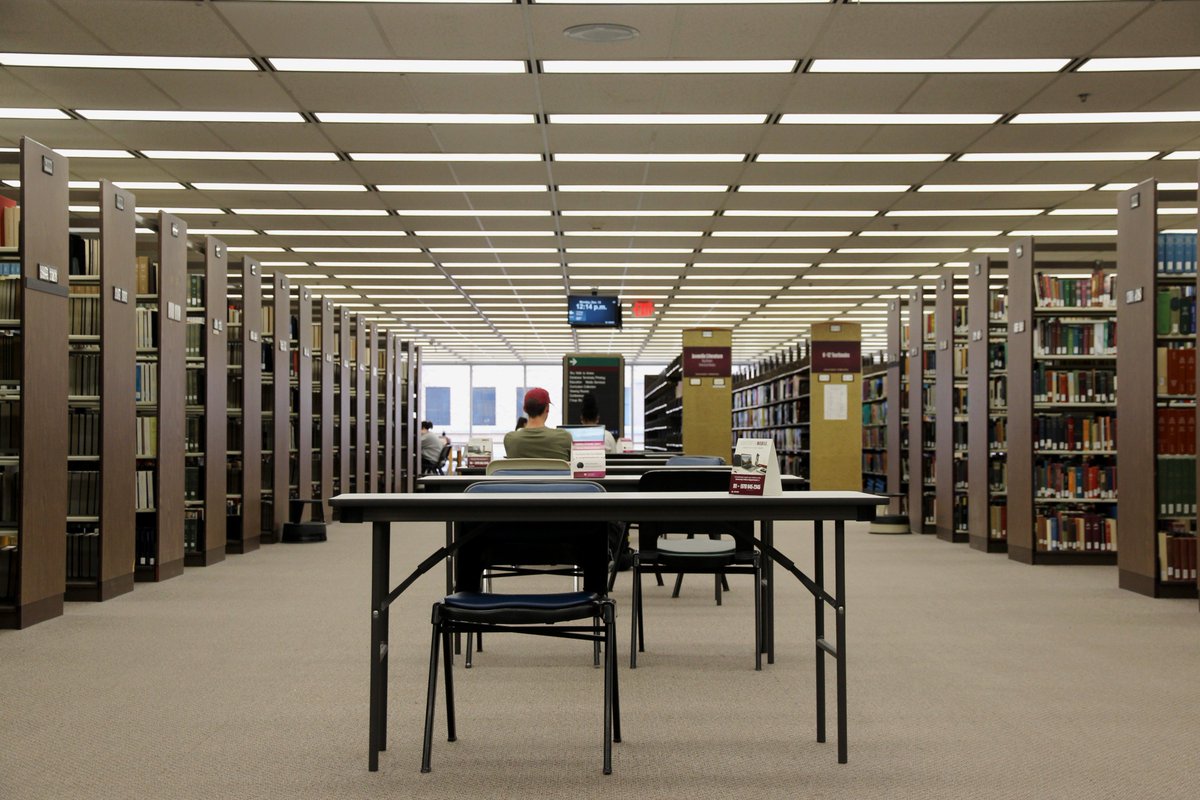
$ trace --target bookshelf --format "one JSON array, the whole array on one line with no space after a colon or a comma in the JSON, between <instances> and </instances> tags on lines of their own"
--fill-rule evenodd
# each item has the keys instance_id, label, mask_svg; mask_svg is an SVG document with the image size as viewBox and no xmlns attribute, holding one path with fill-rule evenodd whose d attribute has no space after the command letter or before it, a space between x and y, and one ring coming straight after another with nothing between
<instances>
[{"instance_id":1,"label":"bookshelf","mask_svg":"<svg viewBox=\"0 0 1200 800\"><path fill-rule=\"evenodd\" d=\"M1149 179L1118 195L1118 232L1117 261L1120 278L1116 312L1120 343L1116 359L1118 394L1116 407L1122 441L1144 443L1139 447L1126 447L1121 453L1121 500L1118 511L1121 540L1117 555L1119 587L1151 597L1195 597L1196 489L1196 298L1195 237L1181 243L1190 251L1180 258L1175 235L1157 233L1158 186Z\"/></svg>"},{"instance_id":2,"label":"bookshelf","mask_svg":"<svg viewBox=\"0 0 1200 800\"><path fill-rule=\"evenodd\" d=\"M970 401L967 425L968 533L970 548L986 552L1006 552L1007 548L1007 356L1007 291L996 281L991 260L986 256L970 260L968 277L968 307L967 320L969 324L967 391Z\"/></svg>"},{"instance_id":3,"label":"bookshelf","mask_svg":"<svg viewBox=\"0 0 1200 800\"><path fill-rule=\"evenodd\" d=\"M728 464L732 454L731 433L732 411L732 330L727 328L692 328L682 330L682 345L681 416L683 452L692 455L709 455L723 457Z\"/></svg>"},{"instance_id":4,"label":"bookshelf","mask_svg":"<svg viewBox=\"0 0 1200 800\"><path fill-rule=\"evenodd\" d=\"M185 478L185 566L208 566L224 560L226 541L226 511L227 391L227 291L228 253L225 243L210 236L204 239L202 264L189 265L187 304L187 334L185 358L187 372Z\"/></svg>"},{"instance_id":5,"label":"bookshelf","mask_svg":"<svg viewBox=\"0 0 1200 800\"><path fill-rule=\"evenodd\" d=\"M338 464L335 476L336 484L335 489L336 493L353 493L352 469L354 458L354 434L352 394L354 381L356 355L353 345L350 311L343 307L338 310L337 323L337 333L338 349L335 359L340 360L337 375L338 398L337 403L337 452Z\"/></svg>"},{"instance_id":6,"label":"bookshelf","mask_svg":"<svg viewBox=\"0 0 1200 800\"><path fill-rule=\"evenodd\" d=\"M397 369L397 377L400 382L399 395L400 421L398 425L401 441L400 492L415 492L415 482L420 470L418 439L419 435L419 381L421 354L420 346L411 342L401 342L401 352L405 361L403 370Z\"/></svg>"},{"instance_id":7,"label":"bookshelf","mask_svg":"<svg viewBox=\"0 0 1200 800\"><path fill-rule=\"evenodd\" d=\"M808 353L799 345L787 352L760 363L735 379L732 402L732 441L735 445L738 438L766 438L774 441L781 474L807 478L811 475L810 424L810 366Z\"/></svg>"},{"instance_id":8,"label":"bookshelf","mask_svg":"<svg viewBox=\"0 0 1200 800\"><path fill-rule=\"evenodd\" d=\"M644 446L645 450L682 453L682 396L679 384L681 377L681 357L677 357L663 372L653 376L647 375L644 384Z\"/></svg>"},{"instance_id":9,"label":"bookshelf","mask_svg":"<svg viewBox=\"0 0 1200 800\"><path fill-rule=\"evenodd\" d=\"M317 305L319 318L316 329L319 333L313 349L313 361L319 393L319 412L315 412L314 421L315 430L314 439L319 445L316 456L319 467L319 497L323 502L323 519L331 520L331 509L328 502L334 494L334 471L336 463L334 448L335 435L334 413L335 403L334 380L336 369L336 351L334 333L334 312L332 300L322 299Z\"/></svg>"},{"instance_id":10,"label":"bookshelf","mask_svg":"<svg viewBox=\"0 0 1200 800\"><path fill-rule=\"evenodd\" d=\"M908 509L911 532L916 533L930 533L934 532L935 502L933 479L935 467L934 431L931 386L927 376L936 365L936 352L934 348L934 317L925 313L925 291L919 287L910 292L907 309L909 336L907 373L908 453Z\"/></svg>"},{"instance_id":11,"label":"bookshelf","mask_svg":"<svg viewBox=\"0 0 1200 800\"><path fill-rule=\"evenodd\" d=\"M364 318L356 314L353 318L354 330L353 347L355 354L353 377L354 382L353 393L354 407L352 423L354 443L353 480L354 491L360 493L372 491L367 469L368 461L368 429L370 425L367 380L370 358L369 332Z\"/></svg>"},{"instance_id":12,"label":"bookshelf","mask_svg":"<svg viewBox=\"0 0 1200 800\"><path fill-rule=\"evenodd\" d=\"M1035 241L1024 237L1012 247L1009 258L1008 411L1008 558L1031 564L1115 564L1117 544L1116 494L1115 363L1113 340L1116 310L1111 293L1116 274L1098 267L1037 266Z\"/></svg>"},{"instance_id":13,"label":"bookshelf","mask_svg":"<svg viewBox=\"0 0 1200 800\"><path fill-rule=\"evenodd\" d=\"M67 459L66 600L102 601L132 590L134 582L136 509L151 509L153 497L138 497L137 482L145 478L138 474L135 447L136 416L134 403L136 306L135 197L103 179L99 189L100 224L98 241L71 236L68 363L71 378L68 425L75 433Z\"/></svg>"},{"instance_id":14,"label":"bookshelf","mask_svg":"<svg viewBox=\"0 0 1200 800\"><path fill-rule=\"evenodd\" d=\"M966 310L955 301L955 276L943 275L936 281L934 318L937 323L936 328L933 390L935 441L934 481L935 485L935 531L940 540L964 544L967 540L967 519L966 380L965 359L967 344L966 329L959 324Z\"/></svg>"},{"instance_id":15,"label":"bookshelf","mask_svg":"<svg viewBox=\"0 0 1200 800\"><path fill-rule=\"evenodd\" d=\"M379 407L381 399L380 389L381 365L379 333L376 322L371 321L364 324L360 316L360 330L365 329L366 354L364 377L367 390L365 400L366 416L361 418L366 428L367 436L364 479L360 491L378 492L381 470L379 430Z\"/></svg>"},{"instance_id":16,"label":"bookshelf","mask_svg":"<svg viewBox=\"0 0 1200 800\"><path fill-rule=\"evenodd\" d=\"M858 490L862 484L862 458L847 442L861 441L863 435L861 329L857 322L823 322L813 324L811 330L810 354L811 384L810 413L808 417L811 470L808 474L810 488L817 490Z\"/></svg>"},{"instance_id":17,"label":"bookshelf","mask_svg":"<svg viewBox=\"0 0 1200 800\"><path fill-rule=\"evenodd\" d=\"M184 360L187 253L187 226L181 219L160 211L157 220L157 250L154 258L137 258L136 295L136 448L139 502L136 514L136 581L162 581L183 573L184 563L184 390L186 375Z\"/></svg>"},{"instance_id":18,"label":"bookshelf","mask_svg":"<svg viewBox=\"0 0 1200 800\"><path fill-rule=\"evenodd\" d=\"M263 330L262 273L260 262L250 257L243 257L239 269L231 274L227 314L229 332L228 399L227 485L226 489L227 553L244 554L259 549L262 529L262 495L263 395Z\"/></svg>"},{"instance_id":19,"label":"bookshelf","mask_svg":"<svg viewBox=\"0 0 1200 800\"><path fill-rule=\"evenodd\" d=\"M276 272L271 278L269 303L264 301L264 308L270 308L270 335L264 329L262 350L264 354L264 428L270 432L264 438L263 465L262 543L279 543L282 525L287 518L289 487L290 443L291 422L289 405L291 361L289 353L290 331L290 280L281 272Z\"/></svg>"},{"instance_id":20,"label":"bookshelf","mask_svg":"<svg viewBox=\"0 0 1200 800\"><path fill-rule=\"evenodd\" d=\"M888 429L887 420L889 404L887 397L888 364L886 358L864 364L862 386L862 488L865 492L883 494L888 493L888 456L887 443Z\"/></svg>"},{"instance_id":21,"label":"bookshelf","mask_svg":"<svg viewBox=\"0 0 1200 800\"><path fill-rule=\"evenodd\" d=\"M304 501L312 500L314 496L313 475L314 458L313 439L314 426L313 415L313 323L314 303L311 290L303 285L296 287L295 302L296 313L292 317L292 339L289 345L290 376L289 381L290 410L289 443L291 466L289 496ZM311 507L306 503L302 507L302 522L312 519Z\"/></svg>"},{"instance_id":22,"label":"bookshelf","mask_svg":"<svg viewBox=\"0 0 1200 800\"><path fill-rule=\"evenodd\" d=\"M8 352L0 362L0 413L7 417L0 466L3 511L0 523L0 628L25 628L63 613L67 483L64 468L68 451L68 432L63 423L68 414L68 366L65 358L45 358L43 354L68 352L68 159L27 137L21 139L20 153L0 155L6 162L19 161L21 189L15 190L18 212L5 208L6 219L20 214L17 241L5 240L0 259L6 266L0 283L9 297L11 312L5 314L0 345Z\"/></svg>"},{"instance_id":23,"label":"bookshelf","mask_svg":"<svg viewBox=\"0 0 1200 800\"><path fill-rule=\"evenodd\" d=\"M906 428L902 416L906 401L903 380L905 374L904 333L901 304L897 297L888 300L886 320L886 345L885 414L886 436L885 443L886 490L890 497L888 506L889 514L907 514L904 474L904 449Z\"/></svg>"},{"instance_id":24,"label":"bookshelf","mask_svg":"<svg viewBox=\"0 0 1200 800\"><path fill-rule=\"evenodd\" d=\"M384 385L383 402L380 408L380 423L382 430L383 469L381 490L388 493L397 491L396 470L397 441L396 428L398 417L396 412L398 363L398 337L394 334L385 332L384 355L383 368L381 376Z\"/></svg>"}]
</instances>

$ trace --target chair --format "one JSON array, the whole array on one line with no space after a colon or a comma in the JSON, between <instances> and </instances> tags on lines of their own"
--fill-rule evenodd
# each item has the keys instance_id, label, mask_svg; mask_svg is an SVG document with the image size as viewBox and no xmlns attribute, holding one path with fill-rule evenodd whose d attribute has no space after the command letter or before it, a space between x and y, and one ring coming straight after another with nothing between
<instances>
[{"instance_id":1,"label":"chair","mask_svg":"<svg viewBox=\"0 0 1200 800\"><path fill-rule=\"evenodd\" d=\"M724 458L717 456L695 455L697 456L681 455L669 457L665 462L665 466L670 467L703 466L722 466L726 463Z\"/></svg>"},{"instance_id":2,"label":"chair","mask_svg":"<svg viewBox=\"0 0 1200 800\"><path fill-rule=\"evenodd\" d=\"M591 641L597 649L603 643L604 665L604 721L603 774L611 774L611 744L620 741L619 702L616 662L615 605L605 594L608 565L607 528L603 522L538 522L502 525L475 523L463 527L456 562L455 592L432 606L433 625L421 772L429 772L440 643L444 664L448 741L456 741L451 639L454 633L510 632ZM495 594L482 591L483 569L494 563L572 563L583 572L583 591L559 593ZM466 489L471 493L604 492L599 484L582 481L532 483L476 483ZM588 620L586 625L559 625L580 620Z\"/></svg>"},{"instance_id":3,"label":"chair","mask_svg":"<svg viewBox=\"0 0 1200 800\"><path fill-rule=\"evenodd\" d=\"M287 543L322 542L327 540L326 527L324 516L324 502L320 499L303 500L292 497L289 501L289 520L281 526L281 541ZM302 521L305 507L312 507L312 519L307 522Z\"/></svg>"},{"instance_id":4,"label":"chair","mask_svg":"<svg viewBox=\"0 0 1200 800\"><path fill-rule=\"evenodd\" d=\"M726 574L752 574L754 579L755 639L755 670L761 670L762 635L762 598L763 586L759 553L751 542L754 533L752 520L735 522L677 520L662 522L638 522L639 545L633 564L632 622L630 668L636 668L637 653L644 650L642 574L646 570L685 573L713 574L717 605L721 605L722 579ZM639 491L728 491L729 474L721 471L677 469L649 470L639 479ZM686 534L700 538L668 539L665 534ZM678 595L678 584L672 597ZM722 538L722 533L733 538Z\"/></svg>"},{"instance_id":5,"label":"chair","mask_svg":"<svg viewBox=\"0 0 1200 800\"><path fill-rule=\"evenodd\" d=\"M504 458L491 461L485 469L485 475L501 474L514 475L570 475L570 464L566 460L560 459L538 458Z\"/></svg>"},{"instance_id":6,"label":"chair","mask_svg":"<svg viewBox=\"0 0 1200 800\"><path fill-rule=\"evenodd\" d=\"M425 460L422 461L422 474L436 474L440 475L444 474L444 469L453 446L449 442L443 445L439 454L438 459L436 464Z\"/></svg>"}]
</instances>

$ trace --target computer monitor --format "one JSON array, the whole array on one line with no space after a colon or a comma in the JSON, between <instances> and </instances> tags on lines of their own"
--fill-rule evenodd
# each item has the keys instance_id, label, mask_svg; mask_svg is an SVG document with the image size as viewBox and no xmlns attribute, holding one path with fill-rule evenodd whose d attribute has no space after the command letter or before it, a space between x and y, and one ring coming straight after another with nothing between
<instances>
[{"instance_id":1,"label":"computer monitor","mask_svg":"<svg viewBox=\"0 0 1200 800\"><path fill-rule=\"evenodd\" d=\"M604 434L605 430L603 426L563 425L562 428L568 430L572 437L573 441L580 442L604 442Z\"/></svg>"}]
</instances>

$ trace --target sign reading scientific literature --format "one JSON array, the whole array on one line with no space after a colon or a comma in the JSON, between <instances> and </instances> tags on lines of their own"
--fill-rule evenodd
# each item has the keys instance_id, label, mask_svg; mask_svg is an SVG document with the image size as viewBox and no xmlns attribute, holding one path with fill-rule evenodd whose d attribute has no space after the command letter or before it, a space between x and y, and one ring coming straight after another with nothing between
<instances>
[{"instance_id":1,"label":"sign reading scientific literature","mask_svg":"<svg viewBox=\"0 0 1200 800\"><path fill-rule=\"evenodd\" d=\"M489 437L474 437L468 440L467 449L467 468L486 468L491 461L493 456L493 440Z\"/></svg>"},{"instance_id":2,"label":"sign reading scientific literature","mask_svg":"<svg viewBox=\"0 0 1200 800\"><path fill-rule=\"evenodd\" d=\"M773 440L739 438L736 444L733 456L729 493L736 495L771 496L782 494L782 484Z\"/></svg>"},{"instance_id":3,"label":"sign reading scientific literature","mask_svg":"<svg viewBox=\"0 0 1200 800\"><path fill-rule=\"evenodd\" d=\"M604 478L606 466L604 428L600 426L583 428L571 428L572 444L570 462L573 478Z\"/></svg>"},{"instance_id":4,"label":"sign reading scientific literature","mask_svg":"<svg viewBox=\"0 0 1200 800\"><path fill-rule=\"evenodd\" d=\"M684 377L729 377L731 373L731 347L689 346L684 346L682 356L682 371Z\"/></svg>"},{"instance_id":5,"label":"sign reading scientific literature","mask_svg":"<svg viewBox=\"0 0 1200 800\"><path fill-rule=\"evenodd\" d=\"M861 368L861 343L857 341L820 341L814 339L811 343L811 372L816 373L840 373L859 372Z\"/></svg>"}]
</instances>

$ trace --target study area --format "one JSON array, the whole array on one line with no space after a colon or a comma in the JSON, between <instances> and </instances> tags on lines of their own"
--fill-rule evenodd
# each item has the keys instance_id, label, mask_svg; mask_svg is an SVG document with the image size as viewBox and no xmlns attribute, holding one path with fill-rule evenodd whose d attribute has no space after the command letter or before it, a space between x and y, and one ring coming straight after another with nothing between
<instances>
[{"instance_id":1,"label":"study area","mask_svg":"<svg viewBox=\"0 0 1200 800\"><path fill-rule=\"evenodd\" d=\"M0 797L502 797L1191 798L1196 794L1200 592L1197 570L1197 237L1200 166L1200 3L1180 0L0 0L0 670Z\"/></svg>"}]
</instances>

